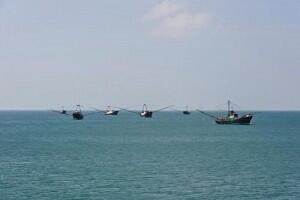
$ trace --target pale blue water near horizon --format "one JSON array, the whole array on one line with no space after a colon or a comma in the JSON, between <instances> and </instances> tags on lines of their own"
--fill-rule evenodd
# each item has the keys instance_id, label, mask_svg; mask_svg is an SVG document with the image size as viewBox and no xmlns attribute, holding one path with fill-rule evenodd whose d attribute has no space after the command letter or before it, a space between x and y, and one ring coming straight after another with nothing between
<instances>
[{"instance_id":1,"label":"pale blue water near horizon","mask_svg":"<svg viewBox=\"0 0 300 200\"><path fill-rule=\"evenodd\" d=\"M228 125L215 125L211 119L196 112L189 116L184 116L175 112L166 112L156 113L152 119L143 119L130 113L121 112L117 117L98 115L87 116L83 121L75 121L70 117L42 111L38 112L0 111L0 199L152 199L300 199L300 112L263 112L256 115L252 124L248 126Z\"/></svg>"}]
</instances>

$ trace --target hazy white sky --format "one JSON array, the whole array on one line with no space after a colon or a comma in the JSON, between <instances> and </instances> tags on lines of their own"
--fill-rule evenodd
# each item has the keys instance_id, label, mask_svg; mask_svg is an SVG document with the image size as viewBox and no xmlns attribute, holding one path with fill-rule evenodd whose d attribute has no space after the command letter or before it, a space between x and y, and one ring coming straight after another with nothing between
<instances>
[{"instance_id":1,"label":"hazy white sky","mask_svg":"<svg viewBox=\"0 0 300 200\"><path fill-rule=\"evenodd\" d=\"M146 103L156 105L165 105L174 104L180 106L188 105L192 107L211 108L224 102L229 98L241 105L243 109L300 109L300 0L171 0L167 1L159 0L144 1L136 0L91 0L87 1L71 0L0 0L0 86L1 92L0 109L47 109L64 105L68 107L78 104L101 107L108 105L131 106Z\"/></svg>"}]
</instances>

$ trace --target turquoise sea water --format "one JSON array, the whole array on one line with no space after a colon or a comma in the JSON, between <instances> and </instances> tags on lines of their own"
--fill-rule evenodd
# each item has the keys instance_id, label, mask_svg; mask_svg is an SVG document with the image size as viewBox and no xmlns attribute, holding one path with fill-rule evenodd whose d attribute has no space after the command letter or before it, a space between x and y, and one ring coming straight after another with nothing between
<instances>
[{"instance_id":1,"label":"turquoise sea water","mask_svg":"<svg viewBox=\"0 0 300 200\"><path fill-rule=\"evenodd\" d=\"M0 199L117 199L263 199L300 199L300 112L263 112L256 115L251 125L247 126L235 125L215 125L211 119L196 113L186 116L173 112L167 112L155 113L152 119L143 119L133 114L121 112L117 117L112 116L96 115L87 116L83 121L74 121L70 117L47 112L7 112L1 111L0 119Z\"/></svg>"}]
</instances>

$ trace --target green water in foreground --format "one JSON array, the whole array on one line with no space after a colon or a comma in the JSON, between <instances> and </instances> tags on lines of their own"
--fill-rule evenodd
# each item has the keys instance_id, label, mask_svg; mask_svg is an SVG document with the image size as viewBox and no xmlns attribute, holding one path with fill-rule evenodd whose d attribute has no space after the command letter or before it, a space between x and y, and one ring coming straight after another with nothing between
<instances>
[{"instance_id":1,"label":"green water in foreground","mask_svg":"<svg viewBox=\"0 0 300 200\"><path fill-rule=\"evenodd\" d=\"M155 113L152 119L143 119L134 114L121 112L118 117L99 115L87 116L83 121L75 121L70 117L47 112L8 112L1 111L0 116L0 199L117 199L263 199L300 199L300 112L263 112L255 115L251 125L247 126L231 125L215 125L213 120L197 113L187 116L172 112Z\"/></svg>"}]
</instances>

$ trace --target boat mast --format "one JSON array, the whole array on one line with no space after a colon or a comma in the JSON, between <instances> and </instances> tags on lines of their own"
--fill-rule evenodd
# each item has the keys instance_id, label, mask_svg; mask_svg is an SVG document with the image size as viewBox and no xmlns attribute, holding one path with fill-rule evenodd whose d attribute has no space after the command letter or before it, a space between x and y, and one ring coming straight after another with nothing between
<instances>
[{"instance_id":1,"label":"boat mast","mask_svg":"<svg viewBox=\"0 0 300 200\"><path fill-rule=\"evenodd\" d=\"M75 111L77 112L81 112L81 106L79 105L77 105Z\"/></svg>"},{"instance_id":2,"label":"boat mast","mask_svg":"<svg viewBox=\"0 0 300 200\"><path fill-rule=\"evenodd\" d=\"M143 107L142 112L146 112L148 110L146 104L143 104Z\"/></svg>"},{"instance_id":3,"label":"boat mast","mask_svg":"<svg viewBox=\"0 0 300 200\"><path fill-rule=\"evenodd\" d=\"M230 114L230 100L228 100L228 117Z\"/></svg>"}]
</instances>

